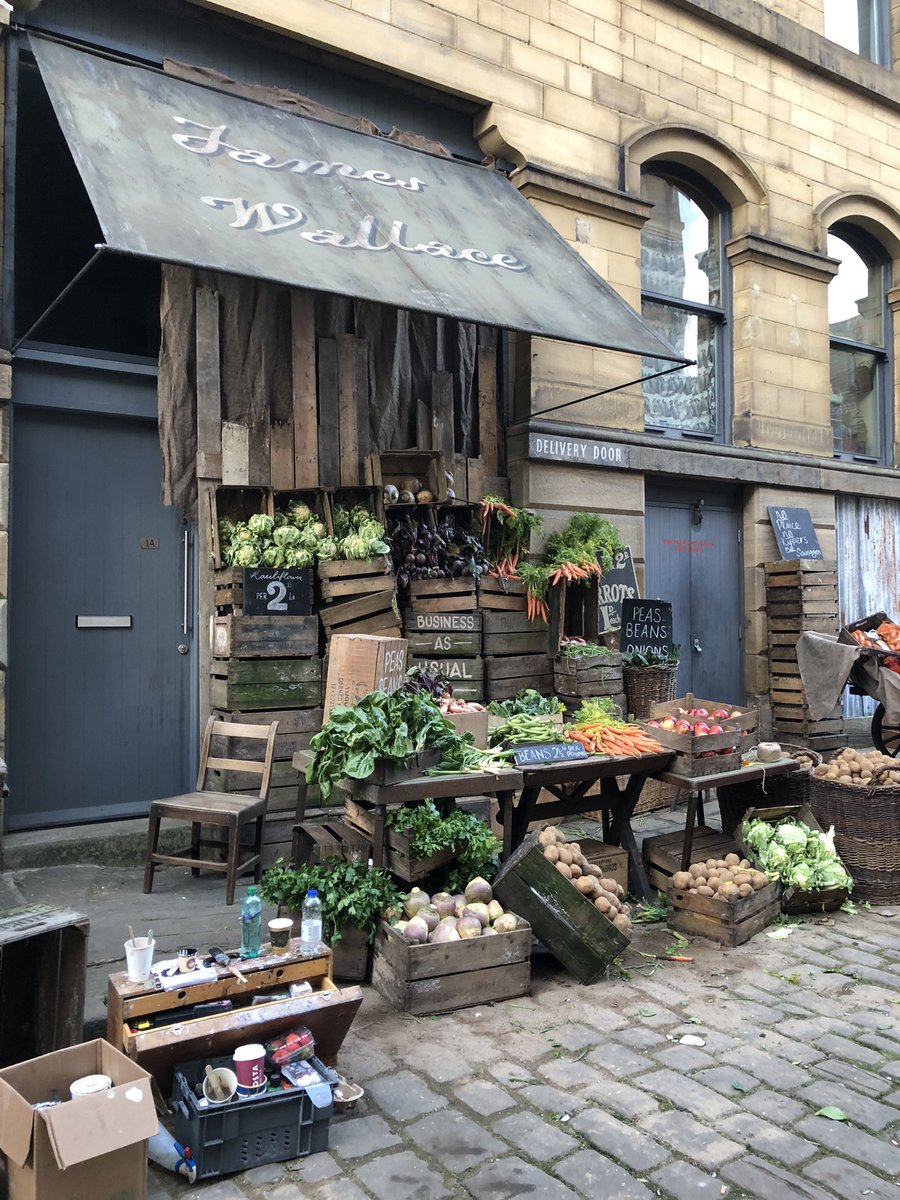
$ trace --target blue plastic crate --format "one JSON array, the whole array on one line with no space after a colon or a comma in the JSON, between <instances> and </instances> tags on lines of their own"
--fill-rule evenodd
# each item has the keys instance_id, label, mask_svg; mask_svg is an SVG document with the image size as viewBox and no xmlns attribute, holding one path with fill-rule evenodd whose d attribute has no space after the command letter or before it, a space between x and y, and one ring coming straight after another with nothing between
<instances>
[{"instance_id":1,"label":"blue plastic crate","mask_svg":"<svg viewBox=\"0 0 900 1200\"><path fill-rule=\"evenodd\" d=\"M198 1168L198 1180L249 1169L262 1164L289 1160L327 1149L330 1119L333 1114L332 1087L338 1083L338 1075L314 1056L309 1062L322 1078L323 1083L279 1092L267 1092L257 1096L237 1098L227 1105L204 1105L193 1090L202 1079L207 1061L214 1067L231 1067L231 1060L225 1057L177 1066L174 1071L173 1101L176 1113L174 1138L183 1145L189 1146Z\"/></svg>"}]
</instances>

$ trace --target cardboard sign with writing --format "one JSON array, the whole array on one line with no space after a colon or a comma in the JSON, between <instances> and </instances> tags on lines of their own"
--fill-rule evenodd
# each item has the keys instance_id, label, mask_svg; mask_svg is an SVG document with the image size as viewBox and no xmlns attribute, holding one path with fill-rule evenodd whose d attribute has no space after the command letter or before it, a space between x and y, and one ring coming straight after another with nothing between
<instances>
[{"instance_id":1,"label":"cardboard sign with writing","mask_svg":"<svg viewBox=\"0 0 900 1200\"><path fill-rule=\"evenodd\" d=\"M521 767L576 760L588 757L587 751L581 743L572 742L570 743L540 743L517 747L514 751L514 758L516 766Z\"/></svg>"},{"instance_id":2,"label":"cardboard sign with writing","mask_svg":"<svg viewBox=\"0 0 900 1200\"><path fill-rule=\"evenodd\" d=\"M243 612L249 616L309 616L312 612L312 570L308 568L300 569L258 568L243 568Z\"/></svg>"},{"instance_id":3,"label":"cardboard sign with writing","mask_svg":"<svg viewBox=\"0 0 900 1200\"><path fill-rule=\"evenodd\" d=\"M625 599L622 603L622 619L620 645L622 654L653 652L667 657L673 650L672 604L666 601L647 599Z\"/></svg>"},{"instance_id":4,"label":"cardboard sign with writing","mask_svg":"<svg viewBox=\"0 0 900 1200\"><path fill-rule=\"evenodd\" d=\"M824 556L815 533L809 511L802 508L784 508L769 505L768 512L782 560L823 560Z\"/></svg>"},{"instance_id":5,"label":"cardboard sign with writing","mask_svg":"<svg viewBox=\"0 0 900 1200\"><path fill-rule=\"evenodd\" d=\"M605 572L599 582L599 627L601 632L620 628L622 619L622 604L624 600L637 598L639 594L634 564L630 547L626 547L616 554L611 569Z\"/></svg>"}]
</instances>

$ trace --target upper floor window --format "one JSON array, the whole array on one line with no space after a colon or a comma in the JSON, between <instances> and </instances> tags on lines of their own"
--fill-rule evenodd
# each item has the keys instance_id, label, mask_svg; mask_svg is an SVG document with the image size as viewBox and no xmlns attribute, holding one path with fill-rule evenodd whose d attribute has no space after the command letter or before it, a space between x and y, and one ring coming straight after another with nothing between
<instances>
[{"instance_id":1,"label":"upper floor window","mask_svg":"<svg viewBox=\"0 0 900 1200\"><path fill-rule=\"evenodd\" d=\"M885 293L890 283L888 263L883 250L868 236L851 226L836 224L827 238L828 255L840 261L840 266L828 289L830 346L831 410L835 456L883 461L887 442L887 400L890 388L887 350L889 311L885 303Z\"/></svg>"},{"instance_id":2,"label":"upper floor window","mask_svg":"<svg viewBox=\"0 0 900 1200\"><path fill-rule=\"evenodd\" d=\"M888 0L824 0L824 28L826 37L844 47L875 63L885 66L891 66L890 43L890 6Z\"/></svg>"},{"instance_id":3,"label":"upper floor window","mask_svg":"<svg viewBox=\"0 0 900 1200\"><path fill-rule=\"evenodd\" d=\"M723 210L681 177L645 172L642 178L642 194L655 205L641 235L642 316L680 353L696 361L694 366L643 383L646 428L713 440L724 440L725 349L726 311L723 247L725 239ZM654 363L645 362L645 375L654 368Z\"/></svg>"}]
</instances>

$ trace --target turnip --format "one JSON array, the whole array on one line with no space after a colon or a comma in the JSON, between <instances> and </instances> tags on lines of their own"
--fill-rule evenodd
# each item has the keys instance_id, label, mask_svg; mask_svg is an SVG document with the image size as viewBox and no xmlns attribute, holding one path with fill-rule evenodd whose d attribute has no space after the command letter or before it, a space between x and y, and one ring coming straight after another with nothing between
<instances>
[{"instance_id":1,"label":"turnip","mask_svg":"<svg viewBox=\"0 0 900 1200\"><path fill-rule=\"evenodd\" d=\"M432 895L432 905L435 907L442 918L454 915L454 910L455 904L454 897L445 892L440 892Z\"/></svg>"},{"instance_id":2,"label":"turnip","mask_svg":"<svg viewBox=\"0 0 900 1200\"><path fill-rule=\"evenodd\" d=\"M440 924L444 924L449 926L455 929L457 924L458 918L452 915L448 915L441 920Z\"/></svg>"},{"instance_id":3,"label":"turnip","mask_svg":"<svg viewBox=\"0 0 900 1200\"><path fill-rule=\"evenodd\" d=\"M481 877L476 877L468 883L465 889L465 899L468 903L477 902L485 904L489 904L493 897L492 890L489 883Z\"/></svg>"},{"instance_id":4,"label":"turnip","mask_svg":"<svg viewBox=\"0 0 900 1200\"><path fill-rule=\"evenodd\" d=\"M416 887L414 887L404 902L404 910L408 918L412 918L416 916L419 910L430 904L430 898L427 893Z\"/></svg>"},{"instance_id":5,"label":"turnip","mask_svg":"<svg viewBox=\"0 0 900 1200\"><path fill-rule=\"evenodd\" d=\"M432 905L427 905L419 910L416 915L418 919L423 920L426 924L430 932L434 931L439 923L441 918L437 909Z\"/></svg>"},{"instance_id":6,"label":"turnip","mask_svg":"<svg viewBox=\"0 0 900 1200\"><path fill-rule=\"evenodd\" d=\"M494 928L488 924L482 931L481 936L493 935L497 935L498 931Z\"/></svg>"},{"instance_id":7,"label":"turnip","mask_svg":"<svg viewBox=\"0 0 900 1200\"><path fill-rule=\"evenodd\" d=\"M464 910L467 902L465 896L461 894L458 894L453 896L454 904L454 914L457 918L462 916Z\"/></svg>"},{"instance_id":8,"label":"turnip","mask_svg":"<svg viewBox=\"0 0 900 1200\"><path fill-rule=\"evenodd\" d=\"M498 918L504 914L504 910L500 904L496 899L492 899L488 905L488 915L489 921L492 925Z\"/></svg>"},{"instance_id":9,"label":"turnip","mask_svg":"<svg viewBox=\"0 0 900 1200\"><path fill-rule=\"evenodd\" d=\"M429 929L426 922L416 915L408 922L403 934L407 941L417 944L423 944L427 941L429 933Z\"/></svg>"},{"instance_id":10,"label":"turnip","mask_svg":"<svg viewBox=\"0 0 900 1200\"><path fill-rule=\"evenodd\" d=\"M497 933L506 933L514 931L518 926L518 918L514 915L510 913L505 913L493 923L493 927Z\"/></svg>"},{"instance_id":11,"label":"turnip","mask_svg":"<svg viewBox=\"0 0 900 1200\"><path fill-rule=\"evenodd\" d=\"M483 928L489 924L489 919L488 906L483 903L474 902L467 904L464 910L463 916L472 915L478 919Z\"/></svg>"},{"instance_id":12,"label":"turnip","mask_svg":"<svg viewBox=\"0 0 900 1200\"><path fill-rule=\"evenodd\" d=\"M482 926L479 919L476 915L466 913L458 920L456 930L460 938L467 939L480 936L482 930Z\"/></svg>"},{"instance_id":13,"label":"turnip","mask_svg":"<svg viewBox=\"0 0 900 1200\"><path fill-rule=\"evenodd\" d=\"M437 944L458 941L461 937L456 928L443 920L432 934L430 939L433 944Z\"/></svg>"}]
</instances>

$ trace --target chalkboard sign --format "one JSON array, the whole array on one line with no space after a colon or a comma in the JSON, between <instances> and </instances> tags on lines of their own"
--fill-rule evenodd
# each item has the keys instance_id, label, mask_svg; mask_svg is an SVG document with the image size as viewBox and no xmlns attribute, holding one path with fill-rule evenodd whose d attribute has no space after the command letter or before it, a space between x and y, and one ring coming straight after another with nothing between
<instances>
[{"instance_id":1,"label":"chalkboard sign","mask_svg":"<svg viewBox=\"0 0 900 1200\"><path fill-rule=\"evenodd\" d=\"M672 608L671 602L649 599L625 599L622 603L622 620L620 640L620 651L624 654L653 652L660 655L670 655L673 647Z\"/></svg>"},{"instance_id":2,"label":"chalkboard sign","mask_svg":"<svg viewBox=\"0 0 900 1200\"><path fill-rule=\"evenodd\" d=\"M252 616L309 616L312 612L312 569L281 569L261 568L243 568L243 596L242 605L244 614Z\"/></svg>"},{"instance_id":3,"label":"chalkboard sign","mask_svg":"<svg viewBox=\"0 0 900 1200\"><path fill-rule=\"evenodd\" d=\"M587 751L581 743L575 742L565 742L563 743L546 743L534 744L517 747L514 751L515 764L519 767L532 766L583 759L588 757Z\"/></svg>"},{"instance_id":4,"label":"chalkboard sign","mask_svg":"<svg viewBox=\"0 0 900 1200\"><path fill-rule=\"evenodd\" d=\"M815 533L809 511L801 508L784 508L769 505L768 512L782 560L822 560L824 556Z\"/></svg>"},{"instance_id":5,"label":"chalkboard sign","mask_svg":"<svg viewBox=\"0 0 900 1200\"><path fill-rule=\"evenodd\" d=\"M620 628L622 617L622 602L627 599L634 599L639 595L631 548L626 547L615 555L611 570L605 571L599 582L599 631L603 632Z\"/></svg>"}]
</instances>

